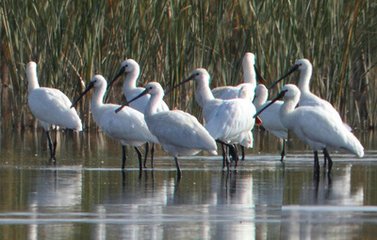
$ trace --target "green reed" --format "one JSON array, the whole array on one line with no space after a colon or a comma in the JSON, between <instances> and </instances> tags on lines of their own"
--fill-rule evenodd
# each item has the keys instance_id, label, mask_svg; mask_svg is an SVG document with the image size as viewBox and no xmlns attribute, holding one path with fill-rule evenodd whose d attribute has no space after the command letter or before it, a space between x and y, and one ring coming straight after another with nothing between
<instances>
[{"instance_id":1,"label":"green reed","mask_svg":"<svg viewBox=\"0 0 377 240\"><path fill-rule=\"evenodd\" d=\"M17 127L29 126L32 118L27 107L27 89L25 75L25 65L30 60L38 61L38 73L41 86L57 87L73 99L96 72L108 79L113 77L121 61L126 58L133 58L140 63L142 72L139 82L141 86L150 81L157 81L166 87L182 80L194 67L206 67L212 76L212 87L237 84L242 81L241 61L244 53L250 51L256 53L258 66L266 79L273 80L286 71L295 59L305 57L313 63L314 69L311 86L315 93L333 103L347 122L358 127L374 127L376 123L376 85L374 80L376 76L376 25L377 5L373 0L335 1L320 0L316 1L219 1L161 0L123 1L117 0L67 1L36 1L4 0L0 2L1 74L3 86L9 82L9 88L2 88L2 119ZM171 106L198 113L199 109L193 100L193 86L187 86L176 90L165 97ZM87 127L91 126L89 111L89 101L87 97L78 107ZM117 103L121 100L120 81L112 91L110 100ZM6 106L10 106L11 118L5 120ZM9 97L5 99L3 93L7 93Z\"/></svg>"}]
</instances>

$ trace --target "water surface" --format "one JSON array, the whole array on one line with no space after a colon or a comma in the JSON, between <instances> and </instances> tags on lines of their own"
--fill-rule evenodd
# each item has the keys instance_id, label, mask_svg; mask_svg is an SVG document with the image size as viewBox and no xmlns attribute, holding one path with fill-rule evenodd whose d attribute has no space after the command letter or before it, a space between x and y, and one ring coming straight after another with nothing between
<instances>
[{"instance_id":1,"label":"water surface","mask_svg":"<svg viewBox=\"0 0 377 240\"><path fill-rule=\"evenodd\" d=\"M222 171L220 158L204 155L180 159L183 175L182 181L176 182L174 161L159 150L154 170L148 168L140 174L137 167L136 154L129 148L126 171L120 171L120 145L100 133L58 133L57 164L49 162L46 140L41 131L1 133L0 184L0 239L178 239L267 239L332 238L347 239L376 236L375 225L377 221L377 192L374 185L377 168L376 151L368 150L365 157L360 160L349 154L335 153L333 173L330 179L322 172L318 182L313 179L312 153L295 140L289 142L288 157L283 165L279 160L279 142L266 133L255 132L255 148L247 152L246 160L240 163L237 170L229 173ZM361 136L366 149L375 149L373 136Z\"/></svg>"}]
</instances>

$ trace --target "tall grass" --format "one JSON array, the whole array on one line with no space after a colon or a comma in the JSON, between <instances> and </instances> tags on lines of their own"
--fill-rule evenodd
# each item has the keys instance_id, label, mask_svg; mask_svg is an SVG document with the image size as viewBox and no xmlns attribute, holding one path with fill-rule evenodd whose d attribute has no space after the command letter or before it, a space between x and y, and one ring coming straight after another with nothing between
<instances>
[{"instance_id":1,"label":"tall grass","mask_svg":"<svg viewBox=\"0 0 377 240\"><path fill-rule=\"evenodd\" d=\"M314 92L334 104L347 122L356 127L376 127L377 111L375 106L377 89L375 84L377 55L376 27L377 5L373 0L328 1L324 0L312 1L236 1L145 0L137 1L110 0L106 1L93 0L84 2L75 0L55 1L42 0L38 1L3 0L0 4L1 27L0 32L1 43L2 119L18 128L30 125L30 113L26 105L27 93L25 74L25 65L30 60L38 61L38 72L41 86L57 87L73 99L96 72L102 74L108 79L112 77L124 58L133 58L139 62L142 70L140 86L149 81L158 81L166 87L184 78L194 67L206 67L212 75L212 87L237 84L242 81L241 62L244 52L249 51L256 53L258 66L266 79L273 80L286 71L295 59L306 57L313 63L314 69L311 86ZM177 90L167 96L169 105L197 113L198 109L193 100L191 86ZM78 106L87 127L91 127L88 98ZM120 87L112 92L112 101L120 100ZM5 106L10 106L11 118L5 120Z\"/></svg>"}]
</instances>

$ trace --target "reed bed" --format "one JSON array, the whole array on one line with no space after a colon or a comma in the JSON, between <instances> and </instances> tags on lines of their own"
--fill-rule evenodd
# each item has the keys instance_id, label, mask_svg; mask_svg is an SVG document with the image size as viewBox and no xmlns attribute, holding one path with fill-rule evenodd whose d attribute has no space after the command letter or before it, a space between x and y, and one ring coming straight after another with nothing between
<instances>
[{"instance_id":1,"label":"reed bed","mask_svg":"<svg viewBox=\"0 0 377 240\"><path fill-rule=\"evenodd\" d=\"M2 124L21 128L33 125L27 105L27 85L25 73L26 63L31 60L37 61L40 85L59 88L73 99L96 72L108 79L113 77L123 59L132 57L140 63L142 72L139 82L141 86L150 81L157 81L167 87L183 79L195 67L206 67L212 76L212 87L237 84L242 81L241 60L246 51L256 53L257 64L263 76L271 81L284 73L297 58L308 58L313 64L314 69L311 86L315 93L333 103L347 122L355 128L372 128L376 126L377 110L375 105L377 89L376 82L377 40L377 4L373 0L328 1L324 0L312 1L236 1L145 0L131 1L110 0L106 1L93 0L84 2L76 0L51 1L43 0L35 1L3 0L0 4L1 95L1 110ZM194 113L200 112L193 100L192 86L177 89L166 97L170 105ZM78 107L87 128L92 126L89 113L89 98ZM111 92L111 102L119 102L121 98L121 80Z\"/></svg>"}]
</instances>

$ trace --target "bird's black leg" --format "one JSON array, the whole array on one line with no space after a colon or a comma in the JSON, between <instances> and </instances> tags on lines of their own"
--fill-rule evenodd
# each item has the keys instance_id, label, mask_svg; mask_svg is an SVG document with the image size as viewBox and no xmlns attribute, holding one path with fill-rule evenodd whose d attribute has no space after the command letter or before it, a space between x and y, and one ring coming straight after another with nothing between
<instances>
[{"instance_id":1,"label":"bird's black leg","mask_svg":"<svg viewBox=\"0 0 377 240\"><path fill-rule=\"evenodd\" d=\"M237 148L238 147L234 144L230 144L229 147L229 153L231 156L233 161L235 161L235 168L237 167L239 158Z\"/></svg>"},{"instance_id":2,"label":"bird's black leg","mask_svg":"<svg viewBox=\"0 0 377 240\"><path fill-rule=\"evenodd\" d=\"M176 157L174 157L175 162L177 171L177 180L179 181L181 179L181 175L182 175L178 160L178 158Z\"/></svg>"},{"instance_id":3,"label":"bird's black leg","mask_svg":"<svg viewBox=\"0 0 377 240\"><path fill-rule=\"evenodd\" d=\"M282 144L281 159L280 160L282 163L286 154L286 148L285 150L286 146L286 140L284 139L282 139Z\"/></svg>"},{"instance_id":4,"label":"bird's black leg","mask_svg":"<svg viewBox=\"0 0 377 240\"><path fill-rule=\"evenodd\" d=\"M143 165L145 169L146 168L146 164L149 150L149 145L148 141L145 145L145 150L144 161Z\"/></svg>"},{"instance_id":5,"label":"bird's black leg","mask_svg":"<svg viewBox=\"0 0 377 240\"><path fill-rule=\"evenodd\" d=\"M328 172L327 170L328 175L330 175L332 168L333 162L331 158L329 153L328 152L326 148L324 148L323 151L325 158L327 158L328 164Z\"/></svg>"},{"instance_id":6,"label":"bird's black leg","mask_svg":"<svg viewBox=\"0 0 377 240\"><path fill-rule=\"evenodd\" d=\"M140 151L137 147L134 147L135 150L138 156L139 164L139 171L141 174L143 166L142 163L142 155Z\"/></svg>"},{"instance_id":7,"label":"bird's black leg","mask_svg":"<svg viewBox=\"0 0 377 240\"><path fill-rule=\"evenodd\" d=\"M151 150L151 168L154 168L154 155L155 145L156 144L152 143Z\"/></svg>"},{"instance_id":8,"label":"bird's black leg","mask_svg":"<svg viewBox=\"0 0 377 240\"><path fill-rule=\"evenodd\" d=\"M319 176L320 169L318 155L318 151L314 151L314 174L317 176Z\"/></svg>"},{"instance_id":9,"label":"bird's black leg","mask_svg":"<svg viewBox=\"0 0 377 240\"><path fill-rule=\"evenodd\" d=\"M50 153L50 160L56 161L54 160L56 160L55 155L55 151L56 143L57 142L53 143L50 135L50 131L48 131L50 130L46 131L46 135L47 135L48 142Z\"/></svg>"},{"instance_id":10,"label":"bird's black leg","mask_svg":"<svg viewBox=\"0 0 377 240\"><path fill-rule=\"evenodd\" d=\"M241 152L241 160L244 161L245 159L245 147L241 145L240 144Z\"/></svg>"},{"instance_id":11,"label":"bird's black leg","mask_svg":"<svg viewBox=\"0 0 377 240\"><path fill-rule=\"evenodd\" d=\"M125 169L126 157L126 146L122 145L122 164L121 169L124 170Z\"/></svg>"}]
</instances>

